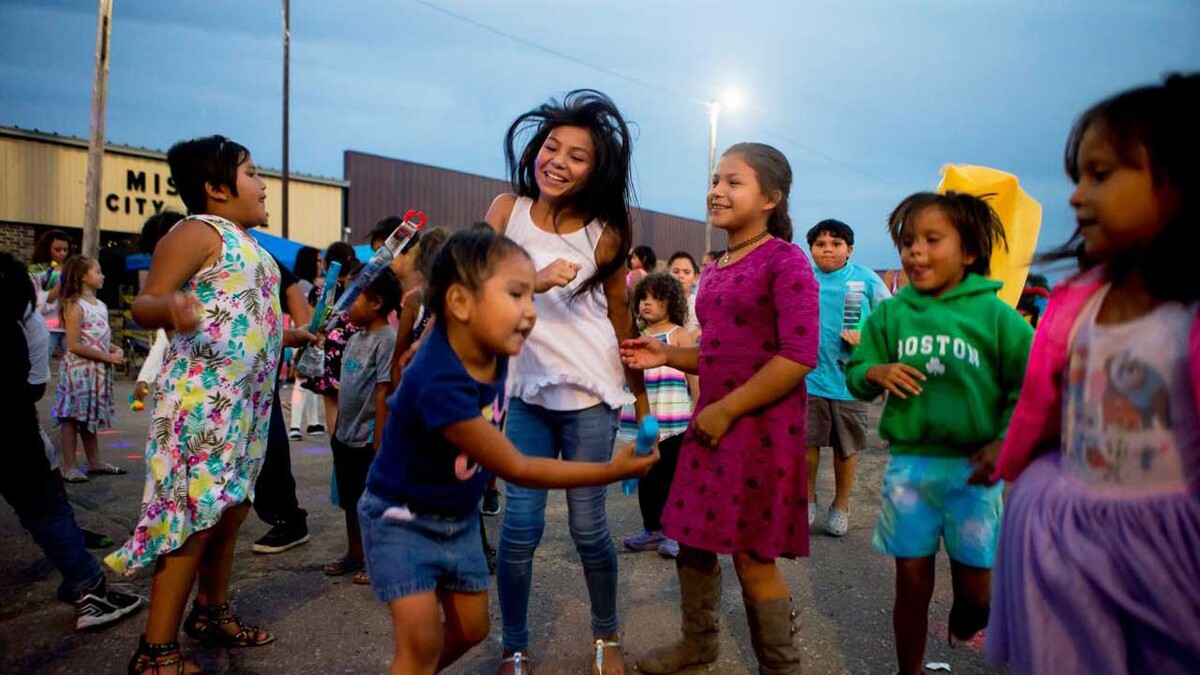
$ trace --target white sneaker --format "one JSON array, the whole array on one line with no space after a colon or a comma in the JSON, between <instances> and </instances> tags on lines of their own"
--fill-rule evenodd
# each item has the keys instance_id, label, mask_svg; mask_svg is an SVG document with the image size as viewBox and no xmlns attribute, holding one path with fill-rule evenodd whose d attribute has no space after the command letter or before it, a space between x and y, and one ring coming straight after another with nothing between
<instances>
[{"instance_id":1,"label":"white sneaker","mask_svg":"<svg viewBox=\"0 0 1200 675\"><path fill-rule=\"evenodd\" d=\"M839 537L844 536L848 530L848 513L832 506L828 510L827 520L825 526L825 532L832 536Z\"/></svg>"}]
</instances>

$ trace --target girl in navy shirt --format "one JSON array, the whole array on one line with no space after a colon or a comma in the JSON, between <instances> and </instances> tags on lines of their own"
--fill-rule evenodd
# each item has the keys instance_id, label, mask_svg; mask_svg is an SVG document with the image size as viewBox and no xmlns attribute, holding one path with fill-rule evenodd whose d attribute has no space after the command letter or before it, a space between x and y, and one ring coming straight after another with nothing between
<instances>
[{"instance_id":1,"label":"girl in navy shirt","mask_svg":"<svg viewBox=\"0 0 1200 675\"><path fill-rule=\"evenodd\" d=\"M535 323L535 270L529 255L519 245L484 224L452 235L434 261L428 284L427 307L435 321L392 399L380 450L373 463L358 507L368 568L376 598L389 604L394 624L395 650L391 673L435 673L453 662L488 635L488 566L479 544L479 505L488 477L481 467L515 484L541 488L563 488L605 484L627 477L644 475L658 458L657 450L646 456L634 456L632 443L606 463L572 462L524 456L491 423L490 407L502 392L509 358L519 353Z\"/></svg>"}]
</instances>

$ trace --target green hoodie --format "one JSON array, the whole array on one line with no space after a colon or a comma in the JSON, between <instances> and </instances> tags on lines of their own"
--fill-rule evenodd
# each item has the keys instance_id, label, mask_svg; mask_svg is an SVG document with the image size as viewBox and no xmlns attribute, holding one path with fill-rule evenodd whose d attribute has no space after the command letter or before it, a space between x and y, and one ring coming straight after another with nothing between
<instances>
[{"instance_id":1,"label":"green hoodie","mask_svg":"<svg viewBox=\"0 0 1200 675\"><path fill-rule=\"evenodd\" d=\"M867 370L873 366L901 362L920 370L928 378L921 383L922 394L905 399L889 396L880 421L880 436L889 442L892 454L959 456L971 454L989 442L1003 437L1018 397L1033 335L1032 327L1013 309L995 296L1002 284L971 273L958 285L941 297L920 293L909 285L873 312L862 329L860 347L854 351L846 371L848 388L857 398L872 400L884 391L866 379Z\"/></svg>"}]
</instances>

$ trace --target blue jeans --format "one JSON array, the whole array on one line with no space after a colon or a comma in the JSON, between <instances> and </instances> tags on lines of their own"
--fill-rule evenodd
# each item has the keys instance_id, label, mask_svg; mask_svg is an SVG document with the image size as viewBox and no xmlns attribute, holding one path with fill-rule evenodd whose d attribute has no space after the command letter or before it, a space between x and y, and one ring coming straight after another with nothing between
<instances>
[{"instance_id":1,"label":"blue jeans","mask_svg":"<svg viewBox=\"0 0 1200 675\"><path fill-rule=\"evenodd\" d=\"M8 457L9 463L4 472L0 472L0 493L16 512L21 524L31 535L48 559L64 578L58 592L61 598L73 597L81 591L91 588L104 577L97 561L85 548L83 535L74 518L73 512L55 474L51 471L34 421L32 425L27 425Z\"/></svg>"},{"instance_id":2,"label":"blue jeans","mask_svg":"<svg viewBox=\"0 0 1200 675\"><path fill-rule=\"evenodd\" d=\"M532 560L544 531L547 491L506 483L506 501L498 554L497 583L502 622L503 647L508 651L527 651L529 639L527 619L532 573ZM559 458L570 461L608 462L611 457L617 429L619 411L600 404L580 411L555 411L513 400L509 404L505 429L506 435L523 454L530 457ZM568 488L567 495L570 531L583 566L591 604L591 624L594 638L607 637L617 632L617 555L606 520L606 487Z\"/></svg>"}]
</instances>

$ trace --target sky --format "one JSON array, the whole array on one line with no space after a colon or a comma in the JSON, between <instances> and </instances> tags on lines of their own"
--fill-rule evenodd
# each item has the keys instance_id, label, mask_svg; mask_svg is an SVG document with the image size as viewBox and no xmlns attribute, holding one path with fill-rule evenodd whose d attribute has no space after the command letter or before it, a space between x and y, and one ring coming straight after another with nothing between
<instances>
[{"instance_id":1,"label":"sky","mask_svg":"<svg viewBox=\"0 0 1200 675\"><path fill-rule=\"evenodd\" d=\"M1044 208L1040 249L1063 243L1074 229L1061 153L1073 120L1088 106L1125 88L1156 82L1169 71L1200 70L1200 4L1195 0L742 0L731 2L664 0L347 0L337 3L297 0L291 3L291 171L341 178L344 150L355 150L500 178L504 177L503 136L515 116L574 88L591 87L610 94L634 128L634 188L641 207L703 220L708 157L708 114L704 102L739 90L743 106L723 109L718 122L718 152L739 140L771 143L788 155L794 174L790 208L799 241L809 226L826 217L844 220L858 233L853 260L875 268L899 266L884 226L888 213L908 193L936 188L944 164L977 164L1010 171ZM106 133L111 143L164 150L180 139L222 132L249 147L260 166L281 166L282 3L277 0L116 1L113 19ZM87 138L98 4L93 0L0 1L0 124Z\"/></svg>"}]
</instances>

